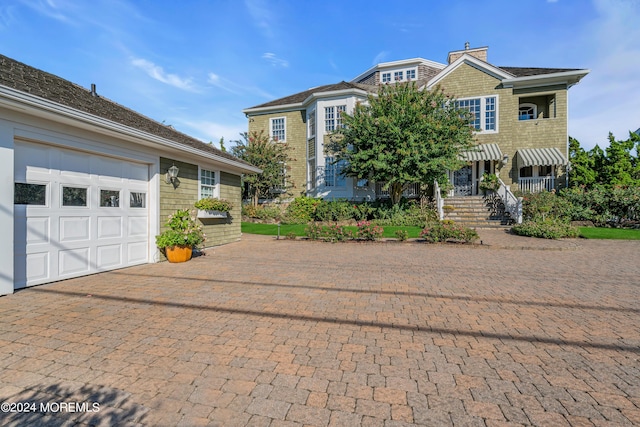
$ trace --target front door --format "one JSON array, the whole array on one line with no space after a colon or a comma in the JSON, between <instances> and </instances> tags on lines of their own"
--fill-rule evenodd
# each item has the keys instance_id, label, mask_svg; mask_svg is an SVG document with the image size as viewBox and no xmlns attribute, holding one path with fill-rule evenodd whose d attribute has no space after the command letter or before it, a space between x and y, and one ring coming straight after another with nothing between
<instances>
[{"instance_id":1,"label":"front door","mask_svg":"<svg viewBox=\"0 0 640 427\"><path fill-rule=\"evenodd\" d=\"M473 184L472 179L472 166L468 165L454 172L454 178L453 182L454 186L454 196L468 196L472 195Z\"/></svg>"}]
</instances>

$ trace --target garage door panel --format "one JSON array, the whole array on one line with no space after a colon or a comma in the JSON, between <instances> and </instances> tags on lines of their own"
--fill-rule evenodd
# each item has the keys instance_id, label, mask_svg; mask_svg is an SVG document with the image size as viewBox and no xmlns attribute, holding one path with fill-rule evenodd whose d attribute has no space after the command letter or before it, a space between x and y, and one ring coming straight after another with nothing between
<instances>
[{"instance_id":1,"label":"garage door panel","mask_svg":"<svg viewBox=\"0 0 640 427\"><path fill-rule=\"evenodd\" d=\"M142 237L147 236L148 232L147 227L148 219L145 215L145 217L128 217L128 225L127 234L131 237Z\"/></svg>"},{"instance_id":2,"label":"garage door panel","mask_svg":"<svg viewBox=\"0 0 640 427\"><path fill-rule=\"evenodd\" d=\"M122 175L131 180L140 182L141 181L148 181L148 168L146 165L142 165L133 163L128 163L126 173Z\"/></svg>"},{"instance_id":3,"label":"garage door panel","mask_svg":"<svg viewBox=\"0 0 640 427\"><path fill-rule=\"evenodd\" d=\"M59 217L59 241L64 242L80 241L89 240L91 236L90 232L91 222L91 218L87 216L83 217L69 216L67 217Z\"/></svg>"},{"instance_id":4,"label":"garage door panel","mask_svg":"<svg viewBox=\"0 0 640 427\"><path fill-rule=\"evenodd\" d=\"M124 169L123 166L127 163L113 159L96 157L95 156L92 166L92 173L98 176L99 180L103 182L122 182L123 180Z\"/></svg>"},{"instance_id":5,"label":"garage door panel","mask_svg":"<svg viewBox=\"0 0 640 427\"><path fill-rule=\"evenodd\" d=\"M14 281L19 288L23 287L28 284L43 283L47 281L51 277L50 264L50 252L39 252L37 253L31 253L27 255L16 255L14 259L15 266L14 271Z\"/></svg>"},{"instance_id":6,"label":"garage door panel","mask_svg":"<svg viewBox=\"0 0 640 427\"><path fill-rule=\"evenodd\" d=\"M53 168L53 154L50 148L32 145L21 146L19 150L15 150L14 165L15 163L15 181L23 182L30 178L29 173L42 174L46 176L50 176Z\"/></svg>"},{"instance_id":7,"label":"garage door panel","mask_svg":"<svg viewBox=\"0 0 640 427\"><path fill-rule=\"evenodd\" d=\"M90 249L86 247L84 248L61 250L58 253L58 271L60 276L72 275L76 275L80 273L90 273Z\"/></svg>"},{"instance_id":8,"label":"garage door panel","mask_svg":"<svg viewBox=\"0 0 640 427\"><path fill-rule=\"evenodd\" d=\"M97 217L98 225L98 239L115 238L120 238L123 236L122 223L122 217Z\"/></svg>"},{"instance_id":9,"label":"garage door panel","mask_svg":"<svg viewBox=\"0 0 640 427\"><path fill-rule=\"evenodd\" d=\"M148 258L147 249L147 241L141 241L139 242L133 242L127 244L127 262L130 264L134 264L146 262Z\"/></svg>"},{"instance_id":10,"label":"garage door panel","mask_svg":"<svg viewBox=\"0 0 640 427\"><path fill-rule=\"evenodd\" d=\"M26 221L26 241L27 245L45 244L50 242L50 217L29 217Z\"/></svg>"},{"instance_id":11,"label":"garage door panel","mask_svg":"<svg viewBox=\"0 0 640 427\"><path fill-rule=\"evenodd\" d=\"M97 246L96 267L100 270L108 269L112 267L117 267L122 265L122 244L116 244L112 245Z\"/></svg>"},{"instance_id":12,"label":"garage door panel","mask_svg":"<svg viewBox=\"0 0 640 427\"><path fill-rule=\"evenodd\" d=\"M75 152L67 150L62 150L60 156L60 176L71 176L79 178L88 178L91 170L90 164L91 156L87 154Z\"/></svg>"}]
</instances>

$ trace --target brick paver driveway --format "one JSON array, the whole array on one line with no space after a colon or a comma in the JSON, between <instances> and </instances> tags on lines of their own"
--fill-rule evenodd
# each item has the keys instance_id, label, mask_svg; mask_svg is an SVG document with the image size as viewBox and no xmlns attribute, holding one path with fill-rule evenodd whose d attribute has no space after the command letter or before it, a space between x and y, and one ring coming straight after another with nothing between
<instances>
[{"instance_id":1,"label":"brick paver driveway","mask_svg":"<svg viewBox=\"0 0 640 427\"><path fill-rule=\"evenodd\" d=\"M187 263L147 265L36 287L0 299L0 399L22 413L0 413L2 423L10 425L99 425L329 426L375 426L640 425L640 242L582 241L565 247L508 249L416 244L325 244L246 236L243 241L215 249Z\"/></svg>"}]
</instances>

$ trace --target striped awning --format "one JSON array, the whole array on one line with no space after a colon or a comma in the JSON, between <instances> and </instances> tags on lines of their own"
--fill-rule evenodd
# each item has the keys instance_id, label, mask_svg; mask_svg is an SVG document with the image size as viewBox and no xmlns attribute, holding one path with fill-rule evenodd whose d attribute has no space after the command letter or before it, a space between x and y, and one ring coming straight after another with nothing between
<instances>
[{"instance_id":1,"label":"striped awning","mask_svg":"<svg viewBox=\"0 0 640 427\"><path fill-rule=\"evenodd\" d=\"M501 160L503 156L501 150L497 144L481 144L469 150L460 153L460 159L466 161L476 161L497 160Z\"/></svg>"},{"instance_id":2,"label":"striped awning","mask_svg":"<svg viewBox=\"0 0 640 427\"><path fill-rule=\"evenodd\" d=\"M534 149L521 149L517 151L518 157L518 168L532 166L565 165L567 162L558 148L536 148Z\"/></svg>"}]
</instances>

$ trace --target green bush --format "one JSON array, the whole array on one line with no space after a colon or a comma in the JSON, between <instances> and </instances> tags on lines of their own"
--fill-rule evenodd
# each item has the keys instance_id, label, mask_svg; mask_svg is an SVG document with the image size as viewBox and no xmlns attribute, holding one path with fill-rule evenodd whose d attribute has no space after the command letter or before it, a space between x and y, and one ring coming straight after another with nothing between
<instances>
[{"instance_id":1,"label":"green bush","mask_svg":"<svg viewBox=\"0 0 640 427\"><path fill-rule=\"evenodd\" d=\"M431 224L424 228L421 233L421 237L430 243L452 241L471 243L477 240L479 237L476 231L458 224L450 220L445 220L440 222Z\"/></svg>"},{"instance_id":2,"label":"green bush","mask_svg":"<svg viewBox=\"0 0 640 427\"><path fill-rule=\"evenodd\" d=\"M276 221L281 219L282 215L282 212L279 206L275 205L262 205L254 206L251 204L247 204L242 206L242 215L251 218L265 220L271 219Z\"/></svg>"},{"instance_id":3,"label":"green bush","mask_svg":"<svg viewBox=\"0 0 640 427\"><path fill-rule=\"evenodd\" d=\"M334 200L330 201L323 201L317 205L313 217L314 220L327 222L332 221L343 221L353 219L356 213L353 204L345 200Z\"/></svg>"},{"instance_id":4,"label":"green bush","mask_svg":"<svg viewBox=\"0 0 640 427\"><path fill-rule=\"evenodd\" d=\"M158 248L163 249L167 247L180 246L184 245L189 246L196 247L205 241L205 235L201 225L197 223L194 215L187 209L179 209L173 214L169 215L165 225L169 228L160 234L155 236L156 244Z\"/></svg>"},{"instance_id":5,"label":"green bush","mask_svg":"<svg viewBox=\"0 0 640 427\"><path fill-rule=\"evenodd\" d=\"M368 221L361 221L357 223L357 228L356 237L359 239L374 241L379 240L382 236L384 232L383 228Z\"/></svg>"},{"instance_id":6,"label":"green bush","mask_svg":"<svg viewBox=\"0 0 640 427\"><path fill-rule=\"evenodd\" d=\"M394 234L399 241L403 241L402 242L407 240L409 236L409 233L405 230L401 230L403 229L399 230L396 230Z\"/></svg>"},{"instance_id":7,"label":"green bush","mask_svg":"<svg viewBox=\"0 0 640 427\"><path fill-rule=\"evenodd\" d=\"M343 226L335 224L327 225L323 225L316 223L310 223L305 230L305 233L308 238L312 240L321 240L331 242L342 242L354 238L353 233Z\"/></svg>"},{"instance_id":8,"label":"green bush","mask_svg":"<svg viewBox=\"0 0 640 427\"><path fill-rule=\"evenodd\" d=\"M315 219L315 213L318 206L323 202L322 200L304 196L302 196L294 199L288 206L282 219L282 223L295 224L302 224L307 223Z\"/></svg>"},{"instance_id":9,"label":"green bush","mask_svg":"<svg viewBox=\"0 0 640 427\"><path fill-rule=\"evenodd\" d=\"M569 201L556 195L555 191L550 192L544 191L539 193L528 193L523 195L523 216L525 220L535 220L549 218L547 217L559 218L563 220L570 220L573 212L573 206Z\"/></svg>"},{"instance_id":10,"label":"green bush","mask_svg":"<svg viewBox=\"0 0 640 427\"><path fill-rule=\"evenodd\" d=\"M512 232L518 235L524 236L550 239L569 238L574 238L579 236L579 231L576 227L572 227L569 223L555 218L547 218L545 219L530 220L512 227Z\"/></svg>"},{"instance_id":11,"label":"green bush","mask_svg":"<svg viewBox=\"0 0 640 427\"><path fill-rule=\"evenodd\" d=\"M374 210L372 213L372 222L378 225L385 226L414 226L423 227L428 223L437 219L437 213L432 206L428 206L422 207L414 201L405 201L396 205L391 205L388 201L379 203L378 206L374 205Z\"/></svg>"},{"instance_id":12,"label":"green bush","mask_svg":"<svg viewBox=\"0 0 640 427\"><path fill-rule=\"evenodd\" d=\"M219 199L210 197L206 197L199 200L194 204L195 208L201 210L212 211L229 212L233 209L233 205L230 201L223 199Z\"/></svg>"}]
</instances>

